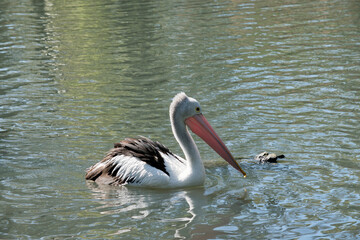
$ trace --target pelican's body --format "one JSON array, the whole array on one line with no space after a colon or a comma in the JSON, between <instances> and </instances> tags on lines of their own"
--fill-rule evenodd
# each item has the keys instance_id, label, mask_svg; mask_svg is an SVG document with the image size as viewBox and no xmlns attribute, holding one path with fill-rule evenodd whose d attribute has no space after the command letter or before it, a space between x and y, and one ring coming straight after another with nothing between
<instances>
[{"instance_id":1,"label":"pelican's body","mask_svg":"<svg viewBox=\"0 0 360 240\"><path fill-rule=\"evenodd\" d=\"M199 103L194 99L186 96L185 93L179 93L174 98L170 106L170 119L173 133L184 153L185 159L174 154L168 149L161 144L144 137L136 139L127 139L115 144L113 149L111 149L104 159L87 170L86 179L95 181L99 183L114 185L129 185L146 187L165 188L171 188L195 186L204 184L205 170L198 149L187 128L188 127L206 142L221 156L235 168L240 171L246 176L221 140L201 113L201 108Z\"/></svg>"}]
</instances>

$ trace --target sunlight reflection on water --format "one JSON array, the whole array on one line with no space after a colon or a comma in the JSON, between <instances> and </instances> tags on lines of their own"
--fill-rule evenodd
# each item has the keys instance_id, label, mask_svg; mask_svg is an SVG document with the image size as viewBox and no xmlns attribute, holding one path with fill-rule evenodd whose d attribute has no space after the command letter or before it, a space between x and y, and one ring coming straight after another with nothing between
<instances>
[{"instance_id":1,"label":"sunlight reflection on water","mask_svg":"<svg viewBox=\"0 0 360 240\"><path fill-rule=\"evenodd\" d=\"M0 193L0 238L109 238L144 239L148 238L219 239L306 239L311 238L360 239L358 213L360 204L359 167L359 116L360 36L358 24L360 10L357 1L297 1L286 4L280 1L253 1L238 3L234 1L160 1L95 1L89 2L73 1L64 4L60 1L4 1L0 2L0 40L0 162L1 166ZM143 135L162 142L176 153L183 155L172 135L168 118L168 108L172 97L181 90L196 98L202 104L204 114L222 138L249 176L245 179L225 163L205 144L195 138L206 167L207 178L204 187L165 191L101 186L84 180L84 169L100 160L113 143L127 137ZM258 164L252 157L265 150L287 155L277 164Z\"/></svg>"}]
</instances>

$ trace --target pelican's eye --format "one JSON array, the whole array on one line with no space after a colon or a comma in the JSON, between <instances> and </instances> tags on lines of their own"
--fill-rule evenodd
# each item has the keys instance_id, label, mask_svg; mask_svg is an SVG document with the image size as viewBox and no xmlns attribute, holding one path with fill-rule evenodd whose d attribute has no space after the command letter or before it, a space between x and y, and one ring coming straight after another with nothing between
<instances>
[{"instance_id":1,"label":"pelican's eye","mask_svg":"<svg viewBox=\"0 0 360 240\"><path fill-rule=\"evenodd\" d=\"M200 111L200 107L196 107L195 109L198 114Z\"/></svg>"}]
</instances>

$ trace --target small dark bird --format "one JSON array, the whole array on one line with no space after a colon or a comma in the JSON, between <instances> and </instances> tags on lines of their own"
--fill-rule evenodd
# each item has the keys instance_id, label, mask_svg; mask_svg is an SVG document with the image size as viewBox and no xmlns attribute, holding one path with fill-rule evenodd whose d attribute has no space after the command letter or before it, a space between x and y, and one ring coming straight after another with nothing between
<instances>
[{"instance_id":1,"label":"small dark bird","mask_svg":"<svg viewBox=\"0 0 360 240\"><path fill-rule=\"evenodd\" d=\"M278 156L274 153L262 152L264 153L261 153L257 155L256 155L254 159L259 161L259 163L277 163L277 159L280 158L285 158L285 156L283 154Z\"/></svg>"}]
</instances>

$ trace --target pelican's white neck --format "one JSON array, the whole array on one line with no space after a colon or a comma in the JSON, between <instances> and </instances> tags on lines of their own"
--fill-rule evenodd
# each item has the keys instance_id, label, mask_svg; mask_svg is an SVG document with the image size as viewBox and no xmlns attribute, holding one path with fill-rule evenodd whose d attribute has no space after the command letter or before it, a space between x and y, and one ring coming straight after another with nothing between
<instances>
[{"instance_id":1,"label":"pelican's white neck","mask_svg":"<svg viewBox=\"0 0 360 240\"><path fill-rule=\"evenodd\" d=\"M203 163L201 159L200 154L196 145L194 141L186 127L185 123L182 117L177 111L172 111L170 115L172 129L174 136L179 144L184 153L186 161L187 169L182 172L186 175L184 180L200 183L203 183L205 176L205 171Z\"/></svg>"}]
</instances>

